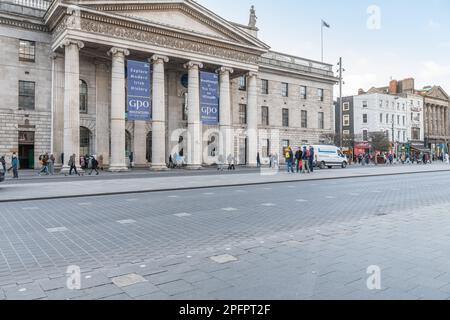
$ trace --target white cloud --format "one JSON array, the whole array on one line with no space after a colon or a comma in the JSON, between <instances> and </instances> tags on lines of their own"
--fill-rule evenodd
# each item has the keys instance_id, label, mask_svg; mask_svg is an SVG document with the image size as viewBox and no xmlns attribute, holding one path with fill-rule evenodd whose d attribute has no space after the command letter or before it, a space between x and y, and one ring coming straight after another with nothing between
<instances>
[{"instance_id":1,"label":"white cloud","mask_svg":"<svg viewBox=\"0 0 450 320\"><path fill-rule=\"evenodd\" d=\"M436 29L440 28L440 23L432 19L431 18L428 22L428 27L432 29Z\"/></svg>"}]
</instances>

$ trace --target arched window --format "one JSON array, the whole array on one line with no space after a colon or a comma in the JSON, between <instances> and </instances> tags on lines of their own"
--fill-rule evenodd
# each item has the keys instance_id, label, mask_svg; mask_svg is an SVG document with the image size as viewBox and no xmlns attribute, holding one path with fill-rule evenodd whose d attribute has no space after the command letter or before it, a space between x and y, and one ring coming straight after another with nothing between
<instances>
[{"instance_id":1,"label":"arched window","mask_svg":"<svg viewBox=\"0 0 450 320\"><path fill-rule=\"evenodd\" d=\"M87 113L88 111L88 88L87 83L83 80L80 79L79 83L80 97L80 113Z\"/></svg>"}]
</instances>

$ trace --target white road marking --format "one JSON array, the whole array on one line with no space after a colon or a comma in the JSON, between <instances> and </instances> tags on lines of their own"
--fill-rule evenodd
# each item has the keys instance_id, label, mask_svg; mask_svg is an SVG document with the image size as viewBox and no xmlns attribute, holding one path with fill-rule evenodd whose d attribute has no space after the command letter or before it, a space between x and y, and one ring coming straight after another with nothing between
<instances>
[{"instance_id":1,"label":"white road marking","mask_svg":"<svg viewBox=\"0 0 450 320\"><path fill-rule=\"evenodd\" d=\"M371 191L371 193L381 193L381 191L377 190L373 190L375 191Z\"/></svg>"},{"instance_id":2,"label":"white road marking","mask_svg":"<svg viewBox=\"0 0 450 320\"><path fill-rule=\"evenodd\" d=\"M308 200L302 199L297 199L296 202L308 202Z\"/></svg>"},{"instance_id":3,"label":"white road marking","mask_svg":"<svg viewBox=\"0 0 450 320\"><path fill-rule=\"evenodd\" d=\"M79 206L90 206L93 204L91 203L79 203Z\"/></svg>"},{"instance_id":4,"label":"white road marking","mask_svg":"<svg viewBox=\"0 0 450 320\"><path fill-rule=\"evenodd\" d=\"M128 224L132 224L136 223L136 221L131 219L127 219L125 220L121 220L117 221L117 223L125 225Z\"/></svg>"},{"instance_id":5,"label":"white road marking","mask_svg":"<svg viewBox=\"0 0 450 320\"><path fill-rule=\"evenodd\" d=\"M69 230L65 227L56 227L55 228L51 228L45 229L50 233L52 233L65 232Z\"/></svg>"},{"instance_id":6,"label":"white road marking","mask_svg":"<svg viewBox=\"0 0 450 320\"><path fill-rule=\"evenodd\" d=\"M37 207L23 207L22 210L28 211L35 210L39 210L39 208Z\"/></svg>"},{"instance_id":7,"label":"white road marking","mask_svg":"<svg viewBox=\"0 0 450 320\"><path fill-rule=\"evenodd\" d=\"M264 203L260 205L267 207L272 207L276 206L276 204L270 203Z\"/></svg>"},{"instance_id":8,"label":"white road marking","mask_svg":"<svg viewBox=\"0 0 450 320\"><path fill-rule=\"evenodd\" d=\"M127 199L124 201L129 202L134 202L139 200L137 199Z\"/></svg>"},{"instance_id":9,"label":"white road marking","mask_svg":"<svg viewBox=\"0 0 450 320\"><path fill-rule=\"evenodd\" d=\"M336 199L336 197L332 196L326 196L326 199Z\"/></svg>"},{"instance_id":10,"label":"white road marking","mask_svg":"<svg viewBox=\"0 0 450 320\"><path fill-rule=\"evenodd\" d=\"M237 211L237 209L235 208L222 208L223 211Z\"/></svg>"},{"instance_id":11,"label":"white road marking","mask_svg":"<svg viewBox=\"0 0 450 320\"><path fill-rule=\"evenodd\" d=\"M351 193L348 195L353 196L358 196L361 194L355 193Z\"/></svg>"},{"instance_id":12,"label":"white road marking","mask_svg":"<svg viewBox=\"0 0 450 320\"><path fill-rule=\"evenodd\" d=\"M22 292L24 292L28 290L26 288L22 288L17 291Z\"/></svg>"},{"instance_id":13,"label":"white road marking","mask_svg":"<svg viewBox=\"0 0 450 320\"><path fill-rule=\"evenodd\" d=\"M235 192L239 193L243 193L246 191L242 190L237 190Z\"/></svg>"},{"instance_id":14,"label":"white road marking","mask_svg":"<svg viewBox=\"0 0 450 320\"><path fill-rule=\"evenodd\" d=\"M192 216L191 214L187 213L177 213L179 214L174 214L174 216L182 218L180 217L188 217Z\"/></svg>"},{"instance_id":15,"label":"white road marking","mask_svg":"<svg viewBox=\"0 0 450 320\"><path fill-rule=\"evenodd\" d=\"M263 190L272 190L272 188L263 188Z\"/></svg>"},{"instance_id":16,"label":"white road marking","mask_svg":"<svg viewBox=\"0 0 450 320\"><path fill-rule=\"evenodd\" d=\"M172 196L168 196L168 198L177 198L180 196L174 195L170 195Z\"/></svg>"},{"instance_id":17,"label":"white road marking","mask_svg":"<svg viewBox=\"0 0 450 320\"><path fill-rule=\"evenodd\" d=\"M203 195L209 196L210 195L214 195L214 193L210 192L208 193L203 193Z\"/></svg>"}]
</instances>

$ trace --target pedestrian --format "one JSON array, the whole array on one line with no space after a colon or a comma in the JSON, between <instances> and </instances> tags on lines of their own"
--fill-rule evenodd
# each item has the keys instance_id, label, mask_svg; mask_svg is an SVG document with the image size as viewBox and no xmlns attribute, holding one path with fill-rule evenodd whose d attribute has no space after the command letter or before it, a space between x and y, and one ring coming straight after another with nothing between
<instances>
[{"instance_id":1,"label":"pedestrian","mask_svg":"<svg viewBox=\"0 0 450 320\"><path fill-rule=\"evenodd\" d=\"M232 170L234 171L235 169L235 163L234 158L230 153L227 158L228 165L228 169L229 171Z\"/></svg>"},{"instance_id":2,"label":"pedestrian","mask_svg":"<svg viewBox=\"0 0 450 320\"><path fill-rule=\"evenodd\" d=\"M86 157L84 156L80 156L80 166L82 169L86 169ZM75 158L74 161L75 163ZM70 164L69 165L70 167Z\"/></svg>"},{"instance_id":3,"label":"pedestrian","mask_svg":"<svg viewBox=\"0 0 450 320\"><path fill-rule=\"evenodd\" d=\"M260 168L261 167L261 163L260 154L258 151L257 156L257 167Z\"/></svg>"},{"instance_id":4,"label":"pedestrian","mask_svg":"<svg viewBox=\"0 0 450 320\"><path fill-rule=\"evenodd\" d=\"M273 165L273 155L271 154L269 154L269 168L272 169Z\"/></svg>"},{"instance_id":5,"label":"pedestrian","mask_svg":"<svg viewBox=\"0 0 450 320\"><path fill-rule=\"evenodd\" d=\"M11 167L13 171L13 177L14 179L18 179L19 178L18 173L19 162L17 156L15 152L14 152L12 156L11 165Z\"/></svg>"},{"instance_id":6,"label":"pedestrian","mask_svg":"<svg viewBox=\"0 0 450 320\"><path fill-rule=\"evenodd\" d=\"M296 163L296 172L299 173L300 173L300 172L302 165L302 152L300 148L297 149L299 150L297 150L295 155Z\"/></svg>"},{"instance_id":7,"label":"pedestrian","mask_svg":"<svg viewBox=\"0 0 450 320\"><path fill-rule=\"evenodd\" d=\"M310 146L309 151L309 160L308 158L309 162L310 170L312 172L314 172L314 168L315 152L314 147Z\"/></svg>"},{"instance_id":8,"label":"pedestrian","mask_svg":"<svg viewBox=\"0 0 450 320\"><path fill-rule=\"evenodd\" d=\"M302 173L306 173L306 170L309 173L311 173L309 166L309 156L308 151L306 145L304 148L303 146L302 159Z\"/></svg>"},{"instance_id":9,"label":"pedestrian","mask_svg":"<svg viewBox=\"0 0 450 320\"><path fill-rule=\"evenodd\" d=\"M98 165L98 161L97 161L95 156L92 156L90 159L90 168L91 170L89 174L90 176L94 170L95 171L97 176L98 174L99 176Z\"/></svg>"},{"instance_id":10,"label":"pedestrian","mask_svg":"<svg viewBox=\"0 0 450 320\"><path fill-rule=\"evenodd\" d=\"M169 155L169 169L173 169L174 168L174 164L172 155Z\"/></svg>"},{"instance_id":11,"label":"pedestrian","mask_svg":"<svg viewBox=\"0 0 450 320\"><path fill-rule=\"evenodd\" d=\"M293 164L294 159L294 155L292 151L291 147L288 147L285 152L285 159L287 167L287 172L290 173L294 173Z\"/></svg>"},{"instance_id":12,"label":"pedestrian","mask_svg":"<svg viewBox=\"0 0 450 320\"><path fill-rule=\"evenodd\" d=\"M48 165L49 169L49 173L52 175L54 175L55 174L54 169L56 159L52 153L49 158Z\"/></svg>"},{"instance_id":13,"label":"pedestrian","mask_svg":"<svg viewBox=\"0 0 450 320\"><path fill-rule=\"evenodd\" d=\"M76 160L75 162L76 156L74 153L70 158L68 164L69 168L70 166L69 175L72 175L72 171L73 171L79 176L80 176L80 172L79 174L76 167Z\"/></svg>"},{"instance_id":14,"label":"pedestrian","mask_svg":"<svg viewBox=\"0 0 450 320\"><path fill-rule=\"evenodd\" d=\"M3 170L6 174L6 163L5 156L3 156L0 158L0 162L3 168Z\"/></svg>"},{"instance_id":15,"label":"pedestrian","mask_svg":"<svg viewBox=\"0 0 450 320\"><path fill-rule=\"evenodd\" d=\"M133 152L130 152L129 156L130 168L131 169L132 169L134 165L133 160L134 162L134 156Z\"/></svg>"},{"instance_id":16,"label":"pedestrian","mask_svg":"<svg viewBox=\"0 0 450 320\"><path fill-rule=\"evenodd\" d=\"M39 173L40 176L43 172L45 175L49 175L48 167L48 163L49 159L48 153L45 154L40 156L41 165L42 165L41 169Z\"/></svg>"},{"instance_id":17,"label":"pedestrian","mask_svg":"<svg viewBox=\"0 0 450 320\"><path fill-rule=\"evenodd\" d=\"M446 164L450 164L450 157L448 153L446 153L445 156L445 160Z\"/></svg>"}]
</instances>

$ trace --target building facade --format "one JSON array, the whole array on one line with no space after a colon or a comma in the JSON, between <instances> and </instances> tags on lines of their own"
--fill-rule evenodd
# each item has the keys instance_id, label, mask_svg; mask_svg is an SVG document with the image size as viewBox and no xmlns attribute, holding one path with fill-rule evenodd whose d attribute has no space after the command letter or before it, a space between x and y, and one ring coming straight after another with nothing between
<instances>
[{"instance_id":1,"label":"building facade","mask_svg":"<svg viewBox=\"0 0 450 320\"><path fill-rule=\"evenodd\" d=\"M0 88L0 153L8 156L18 151L21 168L36 168L39 155L48 152L56 156L58 165L66 169L70 155L101 155L104 163L112 171L127 170L130 153L136 166L165 169L170 155L177 153L185 157L188 167L194 169L216 162L219 155L233 155L239 164L256 165L257 152L264 158L271 154L282 154L283 146L319 143L323 135L334 132L333 87L336 82L331 65L271 51L270 47L257 38L256 15L252 7L248 25L229 22L191 0L143 1L117 0L113 1L29 0L8 0L0 3L0 37L2 54ZM152 64L152 121L127 121L125 66L128 60L146 61ZM200 70L219 74L219 124L203 125L200 116Z\"/></svg>"}]
</instances>

